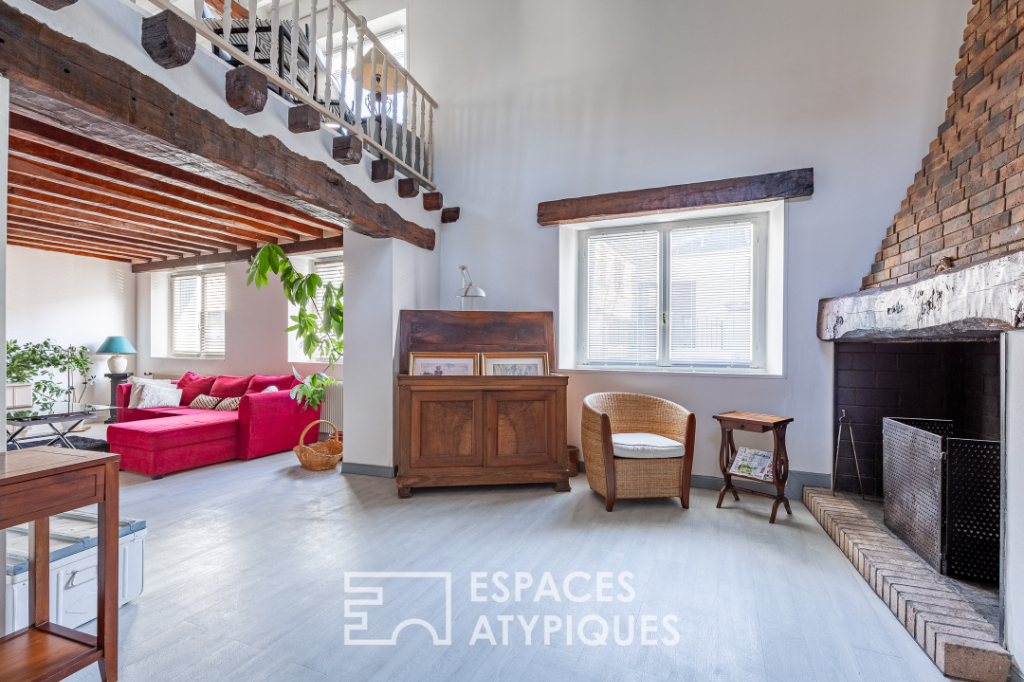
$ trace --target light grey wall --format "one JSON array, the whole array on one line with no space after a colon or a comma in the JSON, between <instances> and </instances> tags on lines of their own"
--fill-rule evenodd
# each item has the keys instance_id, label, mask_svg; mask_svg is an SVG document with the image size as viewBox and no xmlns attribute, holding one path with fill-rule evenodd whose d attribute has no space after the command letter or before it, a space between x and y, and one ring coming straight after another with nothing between
<instances>
[{"instance_id":1,"label":"light grey wall","mask_svg":"<svg viewBox=\"0 0 1024 682\"><path fill-rule=\"evenodd\" d=\"M822 473L830 470L832 379L831 347L815 339L815 316L818 299L857 290L943 118L970 1L717 0L713 2L640 0L632 3L602 0L352 0L352 8L369 19L408 6L409 68L440 103L435 121L438 181L447 205L461 206L461 220L441 230L441 307L455 309L460 264L467 264L488 295L475 307L496 310L558 310L558 233L536 225L537 202L598 193L670 185L813 166L817 178L814 198L788 205L785 379L730 378L602 372L573 374L569 387L569 441L578 444L581 401L590 391L623 390L653 394L679 402L698 414L696 474L717 474L718 431L710 415L733 408L795 416L788 435L793 469Z\"/></svg>"}]
</instances>

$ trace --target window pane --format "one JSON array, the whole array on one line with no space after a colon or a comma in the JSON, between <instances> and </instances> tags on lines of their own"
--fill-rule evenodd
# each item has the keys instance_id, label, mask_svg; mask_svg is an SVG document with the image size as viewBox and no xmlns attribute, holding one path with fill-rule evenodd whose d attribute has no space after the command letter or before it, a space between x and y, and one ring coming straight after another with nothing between
<instances>
[{"instance_id":1,"label":"window pane","mask_svg":"<svg viewBox=\"0 0 1024 682\"><path fill-rule=\"evenodd\" d=\"M225 351L226 278L224 273L211 273L203 276L203 302L202 354L207 355L224 355Z\"/></svg>"},{"instance_id":2,"label":"window pane","mask_svg":"<svg viewBox=\"0 0 1024 682\"><path fill-rule=\"evenodd\" d=\"M656 364L658 352L658 253L659 237L655 230L622 234L597 235L588 238L588 304L587 357L590 364Z\"/></svg>"},{"instance_id":3,"label":"window pane","mask_svg":"<svg viewBox=\"0 0 1024 682\"><path fill-rule=\"evenodd\" d=\"M674 229L671 234L670 343L670 359L673 364L709 364L739 366L749 366L751 362L752 330L752 223Z\"/></svg>"},{"instance_id":4,"label":"window pane","mask_svg":"<svg viewBox=\"0 0 1024 682\"><path fill-rule=\"evenodd\" d=\"M200 326L199 322L200 314L200 276L179 276L173 278L172 301L173 305L172 316L173 336L172 345L174 354L199 354L201 349Z\"/></svg>"}]
</instances>

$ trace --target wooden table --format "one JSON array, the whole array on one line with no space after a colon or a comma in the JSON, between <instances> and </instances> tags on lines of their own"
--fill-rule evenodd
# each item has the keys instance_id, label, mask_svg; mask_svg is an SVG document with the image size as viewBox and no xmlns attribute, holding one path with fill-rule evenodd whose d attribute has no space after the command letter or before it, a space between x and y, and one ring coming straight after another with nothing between
<instances>
[{"instance_id":1,"label":"wooden table","mask_svg":"<svg viewBox=\"0 0 1024 682\"><path fill-rule=\"evenodd\" d=\"M115 682L117 678L118 534L118 454L39 447L0 454L0 530L31 521L29 552L29 627L0 638L0 680L7 682L48 682L63 679L97 661L103 682ZM92 504L98 504L98 563L97 570L98 616L96 637L49 623L49 516Z\"/></svg>"},{"instance_id":2,"label":"wooden table","mask_svg":"<svg viewBox=\"0 0 1024 682\"><path fill-rule=\"evenodd\" d=\"M720 492L717 508L720 508L727 492L731 492L737 502L739 498L738 491L774 499L770 520L774 524L779 504L783 504L788 514L792 514L790 503L784 494L789 472L788 456L785 440L786 428L793 418L744 412L729 412L713 416L720 424L722 431L722 440L720 450L720 466L725 482ZM757 433L772 431L774 438L773 465L773 480L767 481L732 473L729 470L738 450L732 434L735 429ZM775 495L748 488L736 486L732 483L733 478L773 484L777 490Z\"/></svg>"}]
</instances>

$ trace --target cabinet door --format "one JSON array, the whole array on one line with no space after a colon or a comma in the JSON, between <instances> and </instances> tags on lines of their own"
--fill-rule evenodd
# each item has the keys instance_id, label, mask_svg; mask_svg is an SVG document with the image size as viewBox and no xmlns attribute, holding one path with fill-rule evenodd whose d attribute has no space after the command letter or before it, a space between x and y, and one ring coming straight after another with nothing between
<instances>
[{"instance_id":1,"label":"cabinet door","mask_svg":"<svg viewBox=\"0 0 1024 682\"><path fill-rule=\"evenodd\" d=\"M554 391L495 391L486 393L487 426L486 441L487 467L538 467L549 468L557 465L556 444L556 395Z\"/></svg>"},{"instance_id":2,"label":"cabinet door","mask_svg":"<svg viewBox=\"0 0 1024 682\"><path fill-rule=\"evenodd\" d=\"M483 397L481 392L465 391L413 391L411 398L411 465L413 469L447 467L483 466Z\"/></svg>"}]
</instances>

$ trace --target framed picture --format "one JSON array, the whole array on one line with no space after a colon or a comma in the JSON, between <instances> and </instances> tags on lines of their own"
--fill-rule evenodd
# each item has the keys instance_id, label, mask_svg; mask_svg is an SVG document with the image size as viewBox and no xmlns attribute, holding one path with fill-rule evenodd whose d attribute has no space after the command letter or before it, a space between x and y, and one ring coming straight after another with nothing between
<instances>
[{"instance_id":1,"label":"framed picture","mask_svg":"<svg viewBox=\"0 0 1024 682\"><path fill-rule=\"evenodd\" d=\"M535 353L488 353L482 354L482 374L489 376L545 376L549 374L548 357L547 352L537 352Z\"/></svg>"},{"instance_id":2,"label":"framed picture","mask_svg":"<svg viewBox=\"0 0 1024 682\"><path fill-rule=\"evenodd\" d=\"M409 353L409 374L416 376L475 376L479 374L479 355L475 353Z\"/></svg>"}]
</instances>

